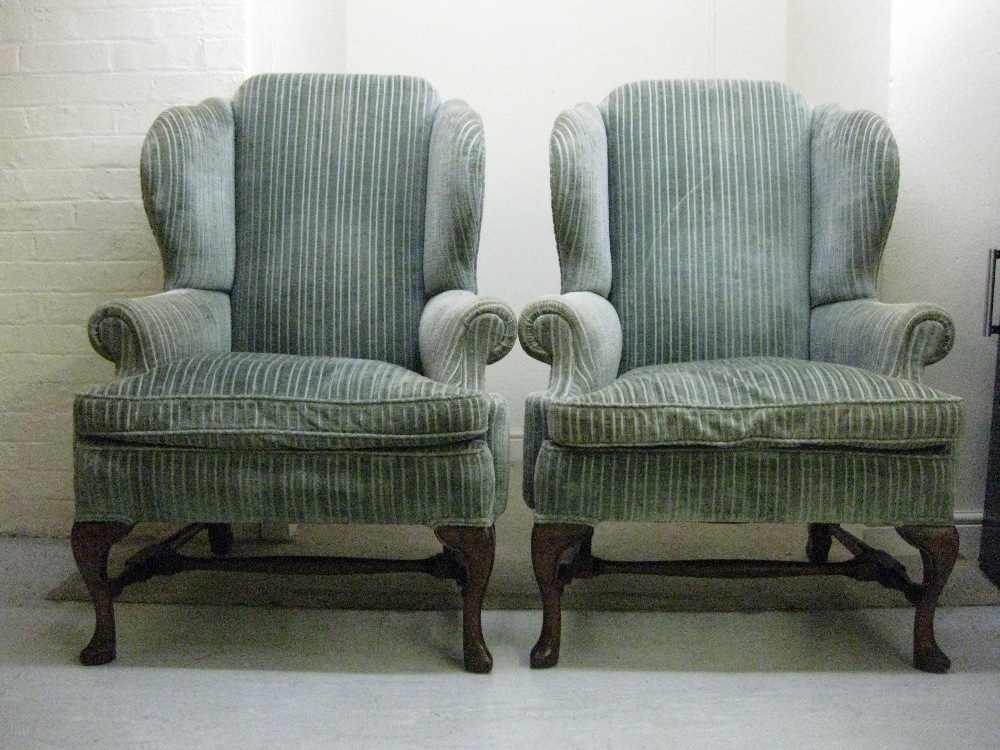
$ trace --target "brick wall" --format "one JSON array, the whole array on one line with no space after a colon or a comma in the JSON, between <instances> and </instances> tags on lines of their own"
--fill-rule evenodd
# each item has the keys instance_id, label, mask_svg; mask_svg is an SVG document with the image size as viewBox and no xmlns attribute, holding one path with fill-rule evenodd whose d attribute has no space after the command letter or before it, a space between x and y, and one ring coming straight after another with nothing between
<instances>
[{"instance_id":1,"label":"brick wall","mask_svg":"<svg viewBox=\"0 0 1000 750\"><path fill-rule=\"evenodd\" d=\"M72 520L72 396L79 386L108 379L113 368L90 349L85 321L100 302L118 296L133 296L159 290L162 281L159 256L142 209L137 175L141 140L154 117L168 105L193 103L209 96L229 97L244 74L246 54L246 0L4 0L0 6L0 533L65 534Z\"/></svg>"}]
</instances>

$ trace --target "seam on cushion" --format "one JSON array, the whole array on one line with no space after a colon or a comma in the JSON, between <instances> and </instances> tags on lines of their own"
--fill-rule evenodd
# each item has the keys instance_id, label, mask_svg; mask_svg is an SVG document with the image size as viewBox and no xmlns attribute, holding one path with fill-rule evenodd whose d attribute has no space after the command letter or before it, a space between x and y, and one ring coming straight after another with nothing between
<instances>
[{"instance_id":1,"label":"seam on cushion","mask_svg":"<svg viewBox=\"0 0 1000 750\"><path fill-rule=\"evenodd\" d=\"M334 400L318 398L300 398L291 396L251 395L210 395L202 394L155 396L102 395L83 393L79 395L80 400L121 401L131 403L162 403L168 401L227 401L234 400L287 402L292 403L311 403L337 405L368 405L375 406L386 403L447 403L461 400L478 401L480 396L463 394L455 397L412 397L393 399L363 400L352 401L346 400Z\"/></svg>"},{"instance_id":2,"label":"seam on cushion","mask_svg":"<svg viewBox=\"0 0 1000 750\"><path fill-rule=\"evenodd\" d=\"M100 431L96 430L84 434L108 436L121 435L134 439L144 437L206 435L249 435L300 436L306 438L348 438L353 440L387 438L399 440L418 440L430 437L438 438L453 437L457 440L472 439L485 435L487 429L477 430L449 431L437 433L431 432L393 433L359 432L343 432L259 429L248 428L218 429L202 429L194 428L189 430L137 431L109 430Z\"/></svg>"},{"instance_id":3,"label":"seam on cushion","mask_svg":"<svg viewBox=\"0 0 1000 750\"><path fill-rule=\"evenodd\" d=\"M85 448L103 451L150 452L190 453L203 454L224 451L224 449L193 447L195 446L165 446L157 444L142 444L136 445L124 443L88 442L84 440L79 442ZM429 450L424 452L430 456L452 456L477 455L483 451L484 440L475 440L435 445L425 447L438 450ZM259 454L299 456L304 452L298 449L284 448L251 448L239 450L241 454ZM309 451L316 454L336 454L340 456L354 454L366 457L372 455L373 450L345 448L347 449L322 449ZM411 449L387 448L378 450L379 456L397 456L404 457L420 455L422 451Z\"/></svg>"},{"instance_id":4,"label":"seam on cushion","mask_svg":"<svg viewBox=\"0 0 1000 750\"><path fill-rule=\"evenodd\" d=\"M698 441L690 440L676 441L599 443L581 442L566 443L558 442L550 435L549 439L555 445L567 448L596 449L638 448L729 447L746 447L750 446L771 447L779 446L783 447L806 448L813 446L823 446L853 448L875 447L880 448L900 447L923 448L945 447L955 442L958 438L919 438L911 440L889 440L861 439L846 442L844 438L832 439L788 439L756 437L733 441Z\"/></svg>"},{"instance_id":5,"label":"seam on cushion","mask_svg":"<svg viewBox=\"0 0 1000 750\"><path fill-rule=\"evenodd\" d=\"M700 406L696 404L668 403L614 404L595 403L581 404L553 403L550 409L559 409L576 411L611 410L619 410L623 409L641 411L661 408L706 411L731 411L742 410L757 411L783 409L799 406L838 406L912 404L953 404L963 402L959 396L950 398L918 399L907 399L903 398L857 401L817 401L789 402L785 404L743 405L722 405Z\"/></svg>"}]
</instances>

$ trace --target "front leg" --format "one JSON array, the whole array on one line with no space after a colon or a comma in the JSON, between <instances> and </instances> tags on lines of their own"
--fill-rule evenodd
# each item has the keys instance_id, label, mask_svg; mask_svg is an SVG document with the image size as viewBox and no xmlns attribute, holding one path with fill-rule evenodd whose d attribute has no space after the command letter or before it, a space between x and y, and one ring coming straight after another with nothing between
<instances>
[{"instance_id":1,"label":"front leg","mask_svg":"<svg viewBox=\"0 0 1000 750\"><path fill-rule=\"evenodd\" d=\"M116 637L113 607L113 595L109 585L107 564L111 547L131 530L132 525L117 523L91 522L78 522L73 525L71 536L71 544L74 557L94 605L96 622L94 636L80 654L81 663L89 666L109 663L116 658Z\"/></svg>"},{"instance_id":2,"label":"front leg","mask_svg":"<svg viewBox=\"0 0 1000 750\"><path fill-rule=\"evenodd\" d=\"M923 564L923 582L916 604L914 631L914 665L920 670L936 673L946 673L950 667L950 661L937 644L934 634L934 615L938 599L951 572L958 555L959 541L957 530L954 526L907 526L896 528L901 537L920 551Z\"/></svg>"},{"instance_id":3,"label":"front leg","mask_svg":"<svg viewBox=\"0 0 1000 750\"><path fill-rule=\"evenodd\" d=\"M560 576L560 563L565 553L571 548L575 548L577 555L582 551L589 555L593 527L580 524L542 524L536 523L533 528L531 544L533 565L542 600L543 612L543 623L539 638L530 655L531 668L548 668L556 665L559 659L561 640L561 598L566 581Z\"/></svg>"},{"instance_id":4,"label":"front leg","mask_svg":"<svg viewBox=\"0 0 1000 750\"><path fill-rule=\"evenodd\" d=\"M436 535L445 548L453 552L464 569L462 583L463 605L463 648L465 669L470 672L483 674L491 672L493 661L483 634L481 613L486 590L492 570L495 554L495 527L442 526L434 529Z\"/></svg>"}]
</instances>

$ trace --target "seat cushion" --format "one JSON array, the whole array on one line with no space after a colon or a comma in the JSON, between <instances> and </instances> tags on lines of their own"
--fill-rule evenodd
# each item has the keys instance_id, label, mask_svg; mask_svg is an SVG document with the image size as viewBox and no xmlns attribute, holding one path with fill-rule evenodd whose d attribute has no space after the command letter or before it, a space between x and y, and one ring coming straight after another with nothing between
<instances>
[{"instance_id":1,"label":"seat cushion","mask_svg":"<svg viewBox=\"0 0 1000 750\"><path fill-rule=\"evenodd\" d=\"M277 448L341 450L374 449L440 445L486 436L489 406L483 394L435 381L397 365L371 360L250 353L222 353L187 358L86 390L76 397L74 413L76 434L81 438L184 447L205 447L242 450Z\"/></svg>"},{"instance_id":2,"label":"seat cushion","mask_svg":"<svg viewBox=\"0 0 1000 750\"><path fill-rule=\"evenodd\" d=\"M607 386L584 395L554 401L548 412L548 435L553 442L561 446L600 448L700 445L723 446L818 446L829 445L895 449L921 449L949 444L960 435L962 424L961 399L916 382L887 376L848 366L786 358L750 357L650 366L631 370Z\"/></svg>"}]
</instances>

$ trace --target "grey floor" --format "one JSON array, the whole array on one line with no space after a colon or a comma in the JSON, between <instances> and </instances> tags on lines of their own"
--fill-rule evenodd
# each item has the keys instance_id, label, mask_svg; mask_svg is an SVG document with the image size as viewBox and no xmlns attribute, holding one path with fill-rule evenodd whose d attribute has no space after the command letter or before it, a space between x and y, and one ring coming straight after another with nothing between
<instances>
[{"instance_id":1,"label":"grey floor","mask_svg":"<svg viewBox=\"0 0 1000 750\"><path fill-rule=\"evenodd\" d=\"M73 570L68 546L64 541L0 539L0 748L630 748L1000 748L1000 607L941 608L938 615L938 639L954 663L950 675L916 673L908 664L913 611L901 609L795 613L566 613L562 662L552 671L531 671L526 659L541 620L538 611L487 611L483 618L496 663L491 676L474 676L460 671L460 620L457 612L376 612L119 604L119 658L112 666L83 668L75 656L92 631L92 609L84 603L47 601L43 596Z\"/></svg>"}]
</instances>

